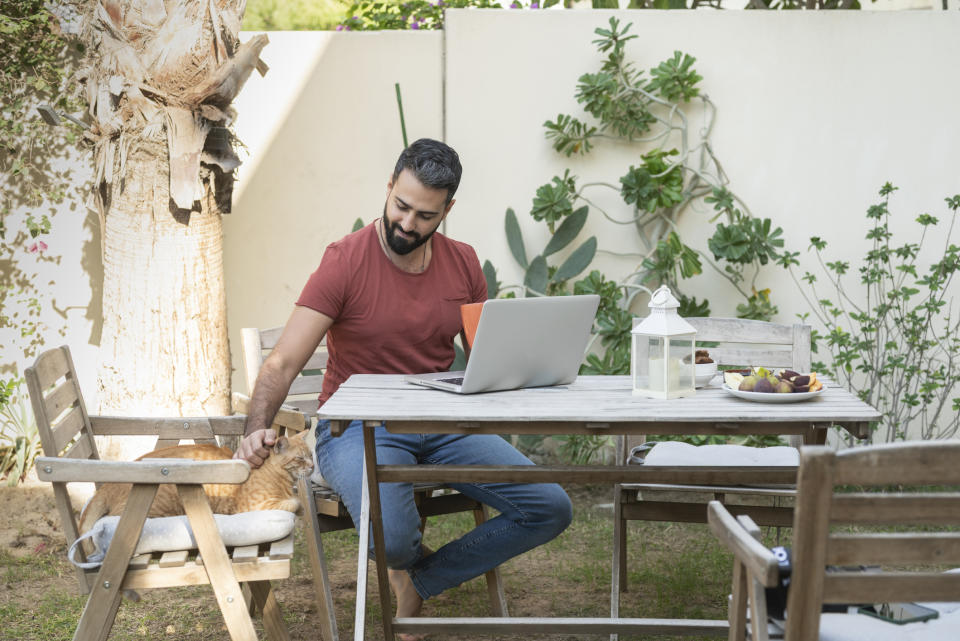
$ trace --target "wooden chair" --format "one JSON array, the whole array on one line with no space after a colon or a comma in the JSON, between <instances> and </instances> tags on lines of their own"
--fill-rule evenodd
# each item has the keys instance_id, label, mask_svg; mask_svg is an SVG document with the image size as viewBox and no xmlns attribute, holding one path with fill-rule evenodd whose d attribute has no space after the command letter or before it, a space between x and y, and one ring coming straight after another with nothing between
<instances>
[{"instance_id":1,"label":"wooden chair","mask_svg":"<svg viewBox=\"0 0 960 641\"><path fill-rule=\"evenodd\" d=\"M121 591L210 583L232 639L245 641L257 639L248 608L260 609L269 639L289 640L270 581L289 577L294 534L282 540L227 550L214 521L210 506L202 487L203 483L241 483L249 476L249 467L242 461L192 461L181 459L152 459L134 462L100 461L94 435L158 435L158 447L177 444L182 438L212 444L218 435L243 434L243 416L200 418L125 418L88 415L69 350L64 346L44 352L24 372L45 455L35 462L39 479L51 482L68 548L78 537L77 522L68 493L68 482L120 482L133 484L130 496L99 570L76 569L81 591L90 594L73 639L102 640L109 636L121 599ZM133 556L151 504L161 484L176 484L197 543L197 549ZM248 585L253 603L246 603L240 582Z\"/></svg>"},{"instance_id":2,"label":"wooden chair","mask_svg":"<svg viewBox=\"0 0 960 641\"><path fill-rule=\"evenodd\" d=\"M300 496L305 497L305 513L312 527L313 536L306 536L308 553L313 571L318 610L321 617L321 632L325 641L338 641L338 633L321 534L355 527L341 499L328 485L301 479L298 489ZM315 423L312 419L316 412L327 358L326 343L322 342L290 387L287 399L274 423L293 430L311 429ZM427 517L471 510L478 525L487 519L486 505L457 493L434 494L444 486L430 483L416 483L414 487L416 501L421 517L421 530L425 525ZM245 370L248 390L252 392L261 365L280 337L283 327L269 329L243 328L242 335ZM509 616L498 568L485 573L489 596L494 615L500 617ZM235 395L235 409L242 412L248 400Z\"/></svg>"},{"instance_id":3,"label":"wooden chair","mask_svg":"<svg viewBox=\"0 0 960 641\"><path fill-rule=\"evenodd\" d=\"M734 554L733 590L729 613L731 640L745 640L748 629L753 640L764 641L773 633L783 632L785 641L814 641L821 638L880 641L923 638L960 639L960 604L937 603L941 616L926 623L895 625L860 614L821 614L822 604L873 604L917 601L960 602L960 572L943 573L944 566L960 565L960 441L936 441L858 447L839 452L820 446L802 447L798 478L790 579L784 627L769 624L764 588L778 583L778 562L773 553L756 540L760 532L748 516L735 517L719 502L709 503L708 524L724 546ZM854 571L849 566L883 565L882 571ZM932 492L923 489L930 484L942 488ZM889 571L894 565L910 569ZM843 485L847 491L835 491Z\"/></svg>"},{"instance_id":4,"label":"wooden chair","mask_svg":"<svg viewBox=\"0 0 960 641\"><path fill-rule=\"evenodd\" d=\"M627 520L637 520L704 523L706 519L706 503L712 499L725 503L737 514L747 514L761 525L786 526L791 525L793 488L754 487L725 483L722 474L713 485L646 484L618 484L614 491L614 538L611 615L618 616L620 593L627 591ZM785 325L753 320L723 318L695 317L686 319L697 331L696 339L699 348L703 343L719 343L707 348L712 359L720 366L764 366L771 370L789 368L805 373L810 371L810 327L801 324ZM644 436L619 438L616 455L618 464L626 464L633 446L643 444Z\"/></svg>"}]
</instances>

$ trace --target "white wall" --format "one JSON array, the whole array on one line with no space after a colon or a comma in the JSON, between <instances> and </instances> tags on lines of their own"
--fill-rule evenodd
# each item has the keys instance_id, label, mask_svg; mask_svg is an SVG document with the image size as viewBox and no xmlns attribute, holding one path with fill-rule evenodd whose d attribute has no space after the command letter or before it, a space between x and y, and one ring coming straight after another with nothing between
<instances>
[{"instance_id":1,"label":"white wall","mask_svg":"<svg viewBox=\"0 0 960 641\"><path fill-rule=\"evenodd\" d=\"M474 243L482 260L491 259L506 283L522 283L522 273L510 255L502 227L505 208L516 209L529 249L541 250L547 239L546 229L528 215L535 188L569 166L582 182L600 180L615 183L647 148L601 142L586 159L566 158L552 150L541 123L561 112L582 115L573 95L579 75L597 71L602 58L591 44L594 28L604 27L612 14L634 25L627 55L647 70L679 50L695 55L702 88L719 108L712 142L736 192L748 203L754 215L770 218L783 229L788 247L802 251L802 268L814 268L814 259L805 252L812 234L824 237L834 258L855 259L865 252L866 208L875 202L877 190L888 179L901 188L890 209L898 214L894 227L902 243L915 228L911 220L921 211L944 215L943 198L960 192L960 125L954 115L960 90L955 82L955 62L960 56L960 14L951 12L862 13L850 12L686 12L678 11L500 12L447 11L447 140L464 156L465 178L447 229L451 235ZM786 272L770 267L758 283L770 288L785 322L807 309ZM737 300L729 285L712 273L691 281L690 293L711 298L713 314L733 314ZM603 248L625 251L637 247L636 235L593 214L580 238L596 233ZM707 214L687 211L681 222L681 236L691 245L706 250L706 238L713 232ZM611 273L629 274L635 261L600 258ZM613 214L628 218L631 211L614 197L607 200ZM694 109L690 130L697 131L703 120Z\"/></svg>"},{"instance_id":2,"label":"white wall","mask_svg":"<svg viewBox=\"0 0 960 641\"><path fill-rule=\"evenodd\" d=\"M269 32L270 42L261 55L271 69L264 77L253 74L234 104L239 116L236 124L237 136L247 144L250 156L240 168L233 212L224 219L229 333L234 366L233 389L245 392L240 328L283 325L309 275L316 269L326 245L350 232L357 217L369 222L382 213L387 183L403 145L394 84L400 83L408 138L442 137L441 60L442 32L397 32L369 33L305 32Z\"/></svg>"}]
</instances>

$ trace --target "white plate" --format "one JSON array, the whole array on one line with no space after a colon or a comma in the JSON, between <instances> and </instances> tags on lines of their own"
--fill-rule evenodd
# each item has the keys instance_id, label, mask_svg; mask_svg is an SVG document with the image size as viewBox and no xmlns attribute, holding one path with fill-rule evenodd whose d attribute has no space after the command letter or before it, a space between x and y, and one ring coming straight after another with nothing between
<instances>
[{"instance_id":1,"label":"white plate","mask_svg":"<svg viewBox=\"0 0 960 641\"><path fill-rule=\"evenodd\" d=\"M699 389L702 388L707 387L716 376L716 372L715 372L704 375L695 376L695 388Z\"/></svg>"},{"instance_id":2,"label":"white plate","mask_svg":"<svg viewBox=\"0 0 960 641\"><path fill-rule=\"evenodd\" d=\"M722 387L725 391L735 396L749 401L765 403L789 403L807 400L815 397L821 394L826 388L826 386L815 392L772 393L749 392L732 389L725 382Z\"/></svg>"}]
</instances>

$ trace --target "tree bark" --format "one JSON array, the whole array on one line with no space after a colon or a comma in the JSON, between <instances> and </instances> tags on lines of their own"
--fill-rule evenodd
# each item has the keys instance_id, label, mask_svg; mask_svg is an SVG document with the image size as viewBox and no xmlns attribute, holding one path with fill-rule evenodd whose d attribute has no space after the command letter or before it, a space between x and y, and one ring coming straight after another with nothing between
<instances>
[{"instance_id":1,"label":"tree bark","mask_svg":"<svg viewBox=\"0 0 960 641\"><path fill-rule=\"evenodd\" d=\"M229 413L230 373L226 325L221 216L214 210L171 213L166 143L158 141L140 143L131 149L126 161L125 187L110 203L104 231L104 323L98 391L102 414L194 416Z\"/></svg>"},{"instance_id":2,"label":"tree bark","mask_svg":"<svg viewBox=\"0 0 960 641\"><path fill-rule=\"evenodd\" d=\"M227 336L221 214L229 213L233 170L239 163L228 128L234 114L229 105L253 69L267 71L258 55L268 40L261 35L241 45L237 37L245 0L96 0L92 5L86 36L91 57L84 79L92 125L86 136L94 144L94 202L100 214L104 261L103 322L98 383L98 412L111 415L182 416L222 415L230 413L230 356ZM130 458L149 449L152 442L101 443L105 458Z\"/></svg>"}]
</instances>

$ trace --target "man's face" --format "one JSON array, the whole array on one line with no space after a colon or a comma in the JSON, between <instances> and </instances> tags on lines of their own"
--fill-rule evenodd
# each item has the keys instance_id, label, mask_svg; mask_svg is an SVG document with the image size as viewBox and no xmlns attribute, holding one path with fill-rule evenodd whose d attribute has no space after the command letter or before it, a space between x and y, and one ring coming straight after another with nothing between
<instances>
[{"instance_id":1,"label":"man's face","mask_svg":"<svg viewBox=\"0 0 960 641\"><path fill-rule=\"evenodd\" d=\"M446 203L447 190L443 189L435 189L423 185L410 170L404 169L395 180L391 179L388 183L387 197L382 221L386 242L393 251L400 255L408 254L425 243L439 227L456 200Z\"/></svg>"}]
</instances>

